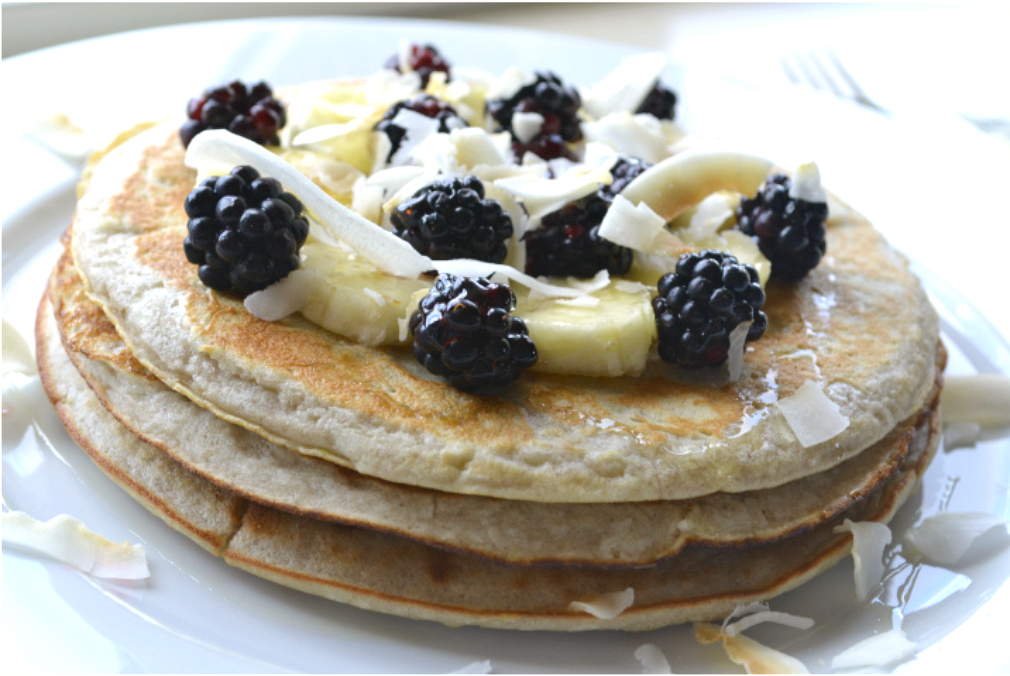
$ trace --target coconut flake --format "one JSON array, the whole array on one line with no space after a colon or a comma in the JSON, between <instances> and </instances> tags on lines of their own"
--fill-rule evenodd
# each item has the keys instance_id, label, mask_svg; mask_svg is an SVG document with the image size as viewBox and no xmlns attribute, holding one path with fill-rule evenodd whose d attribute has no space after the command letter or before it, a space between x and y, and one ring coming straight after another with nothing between
<instances>
[{"instance_id":1,"label":"coconut flake","mask_svg":"<svg viewBox=\"0 0 1010 676\"><path fill-rule=\"evenodd\" d=\"M892 541L892 532L887 525L875 522L854 522L846 518L842 525L835 527L834 533L851 532L853 537L852 554L854 565L855 587L857 599L862 602L869 598L871 590L876 588L881 582L885 569L882 559L885 546Z\"/></svg>"},{"instance_id":2,"label":"coconut flake","mask_svg":"<svg viewBox=\"0 0 1010 676\"><path fill-rule=\"evenodd\" d=\"M68 160L76 162L83 161L94 148L94 139L82 128L75 123L66 115L61 113L51 115L34 119L30 135L39 141L52 151Z\"/></svg>"},{"instance_id":3,"label":"coconut flake","mask_svg":"<svg viewBox=\"0 0 1010 676\"><path fill-rule=\"evenodd\" d=\"M813 203L827 203L827 194L821 184L821 179L818 167L815 162L809 162L799 166L793 173L790 183L789 197Z\"/></svg>"},{"instance_id":4,"label":"coconut flake","mask_svg":"<svg viewBox=\"0 0 1010 676\"><path fill-rule=\"evenodd\" d=\"M512 115L512 128L515 134L516 140L524 144L529 142L540 133L544 123L544 117L537 113L517 112Z\"/></svg>"},{"instance_id":5,"label":"coconut flake","mask_svg":"<svg viewBox=\"0 0 1010 676\"><path fill-rule=\"evenodd\" d=\"M647 114L632 115L628 112L611 113L598 121L584 122L581 127L587 141L603 143L622 155L637 157L651 164L658 163L669 156L661 123L654 116Z\"/></svg>"},{"instance_id":6,"label":"coconut flake","mask_svg":"<svg viewBox=\"0 0 1010 676\"><path fill-rule=\"evenodd\" d=\"M444 273L467 277L482 277L489 278L493 275L497 275L520 284L539 293L544 297L564 297L573 298L587 295L585 291L566 286L559 286L545 282L521 272L509 266L471 259L435 260L431 266L440 273Z\"/></svg>"},{"instance_id":7,"label":"coconut flake","mask_svg":"<svg viewBox=\"0 0 1010 676\"><path fill-rule=\"evenodd\" d=\"M744 357L746 346L746 340L749 329L753 322L750 321L739 324L729 335L729 344L727 362L729 378L729 382L734 383L738 382L743 373Z\"/></svg>"},{"instance_id":8,"label":"coconut flake","mask_svg":"<svg viewBox=\"0 0 1010 676\"><path fill-rule=\"evenodd\" d=\"M567 608L572 611L585 612L600 619L610 620L618 616L633 604L634 598L634 590L630 587L622 591L592 595L581 601L572 601Z\"/></svg>"},{"instance_id":9,"label":"coconut flake","mask_svg":"<svg viewBox=\"0 0 1010 676\"><path fill-rule=\"evenodd\" d=\"M724 625L722 631L728 636L733 637L758 624L769 622L804 630L808 629L815 624L813 619L777 611L763 610L749 615L729 625Z\"/></svg>"},{"instance_id":10,"label":"coconut flake","mask_svg":"<svg viewBox=\"0 0 1010 676\"><path fill-rule=\"evenodd\" d=\"M482 166L495 167L507 166L511 165L510 158L510 135L506 132L491 134L485 130L478 127L468 127L450 131L448 137L455 147L457 162L464 167L471 169Z\"/></svg>"},{"instance_id":11,"label":"coconut flake","mask_svg":"<svg viewBox=\"0 0 1010 676\"><path fill-rule=\"evenodd\" d=\"M619 279L614 282L614 288L619 291L626 293L638 293L651 290L649 286L636 281L621 279Z\"/></svg>"},{"instance_id":12,"label":"coconut flake","mask_svg":"<svg viewBox=\"0 0 1010 676\"><path fill-rule=\"evenodd\" d=\"M833 657L831 664L831 670L887 667L908 660L916 654L917 645L909 640L903 631L899 629L892 629L859 642Z\"/></svg>"},{"instance_id":13,"label":"coconut flake","mask_svg":"<svg viewBox=\"0 0 1010 676\"><path fill-rule=\"evenodd\" d=\"M695 623L695 638L701 645L709 645L716 642L721 643L730 660L744 667L748 673L775 674L804 674L809 672L803 664L795 658L768 647L743 635L729 636L720 631L719 627L709 623Z\"/></svg>"},{"instance_id":14,"label":"coconut flake","mask_svg":"<svg viewBox=\"0 0 1010 676\"><path fill-rule=\"evenodd\" d=\"M924 520L906 533L904 541L925 559L940 565L951 566L959 561L978 538L995 528L1008 525L1008 520L990 514L979 513L942 512Z\"/></svg>"},{"instance_id":15,"label":"coconut flake","mask_svg":"<svg viewBox=\"0 0 1010 676\"><path fill-rule=\"evenodd\" d=\"M726 221L734 215L734 209L730 204L726 195L721 193L713 193L700 202L695 212L691 217L688 228L689 236L694 240L701 240L715 235Z\"/></svg>"},{"instance_id":16,"label":"coconut flake","mask_svg":"<svg viewBox=\"0 0 1010 676\"><path fill-rule=\"evenodd\" d=\"M486 94L487 100L502 99L507 99L518 93L521 88L536 81L536 76L521 70L516 67L510 67L491 83Z\"/></svg>"},{"instance_id":17,"label":"coconut flake","mask_svg":"<svg viewBox=\"0 0 1010 676\"><path fill-rule=\"evenodd\" d=\"M325 124L310 128L297 134L291 141L291 146L304 146L322 142L364 131L373 125L368 118L357 118L343 123Z\"/></svg>"},{"instance_id":18,"label":"coconut flake","mask_svg":"<svg viewBox=\"0 0 1010 676\"><path fill-rule=\"evenodd\" d=\"M964 422L955 422L945 425L943 429L943 439L945 451L951 451L959 448L974 447L981 436L982 429L980 424L976 422L962 421Z\"/></svg>"},{"instance_id":19,"label":"coconut flake","mask_svg":"<svg viewBox=\"0 0 1010 676\"><path fill-rule=\"evenodd\" d=\"M403 129L404 133L399 146L389 161L394 166L408 162L412 157L412 151L428 137L439 132L440 121L404 107L395 116L390 123Z\"/></svg>"},{"instance_id":20,"label":"coconut flake","mask_svg":"<svg viewBox=\"0 0 1010 676\"><path fill-rule=\"evenodd\" d=\"M298 269L293 271L281 280L261 290L249 294L244 300L244 305L248 311L256 317L264 321L277 321L299 311L308 301L316 272Z\"/></svg>"},{"instance_id":21,"label":"coconut flake","mask_svg":"<svg viewBox=\"0 0 1010 676\"><path fill-rule=\"evenodd\" d=\"M775 404L782 413L786 421L803 447L807 448L828 440L838 435L848 427L850 421L840 411L838 405L829 398L817 382L807 381L793 394L777 401Z\"/></svg>"},{"instance_id":22,"label":"coconut flake","mask_svg":"<svg viewBox=\"0 0 1010 676\"><path fill-rule=\"evenodd\" d=\"M586 162L575 165L556 178L546 178L542 176L520 175L495 181L495 185L512 194L518 200L523 203L529 214L531 220L538 220L569 202L577 200L596 191L601 184L609 185L613 179L610 170L617 158L613 151L600 144L588 144L586 150Z\"/></svg>"},{"instance_id":23,"label":"coconut flake","mask_svg":"<svg viewBox=\"0 0 1010 676\"><path fill-rule=\"evenodd\" d=\"M287 190L297 195L310 213L336 239L345 243L384 272L401 277L414 278L434 267L430 259L418 253L404 240L383 229L336 201L291 165L260 145L224 130L209 130L197 135L192 141L186 154L186 166L201 170L226 166L225 172L238 165L251 165L261 173L279 180Z\"/></svg>"},{"instance_id":24,"label":"coconut flake","mask_svg":"<svg viewBox=\"0 0 1010 676\"><path fill-rule=\"evenodd\" d=\"M382 224L382 207L385 191L382 187L368 185L367 180L362 176L355 183L352 189L352 198L351 209L373 223Z\"/></svg>"},{"instance_id":25,"label":"coconut flake","mask_svg":"<svg viewBox=\"0 0 1010 676\"><path fill-rule=\"evenodd\" d=\"M59 515L43 523L22 512L4 512L2 519L3 544L22 548L36 554L48 556L95 577L129 580L150 577L144 546L127 543L117 544L90 530L80 521L67 515Z\"/></svg>"},{"instance_id":26,"label":"coconut flake","mask_svg":"<svg viewBox=\"0 0 1010 676\"><path fill-rule=\"evenodd\" d=\"M657 81L667 62L665 54L661 52L653 52L628 57L622 60L615 69L591 86L582 88L581 93L584 108L589 114L598 119L615 112L636 110Z\"/></svg>"},{"instance_id":27,"label":"coconut flake","mask_svg":"<svg viewBox=\"0 0 1010 676\"><path fill-rule=\"evenodd\" d=\"M492 673L492 666L490 660L484 660L482 661L475 661L459 669L448 673L455 674L488 674Z\"/></svg>"},{"instance_id":28,"label":"coconut flake","mask_svg":"<svg viewBox=\"0 0 1010 676\"><path fill-rule=\"evenodd\" d=\"M944 423L965 422L973 422L979 424L982 431L1002 431L1010 426L1010 377L993 374L979 374L968 376L949 376L944 379L944 385L941 397L941 409Z\"/></svg>"},{"instance_id":29,"label":"coconut flake","mask_svg":"<svg viewBox=\"0 0 1010 676\"><path fill-rule=\"evenodd\" d=\"M599 236L621 246L646 253L651 253L657 239L665 229L665 221L643 202L636 206L625 198L618 194L607 211L599 228Z\"/></svg>"},{"instance_id":30,"label":"coconut flake","mask_svg":"<svg viewBox=\"0 0 1010 676\"><path fill-rule=\"evenodd\" d=\"M380 307L386 306L388 299L380 293L372 289L367 287L363 287L362 290L363 293L370 298Z\"/></svg>"},{"instance_id":31,"label":"coconut flake","mask_svg":"<svg viewBox=\"0 0 1010 676\"><path fill-rule=\"evenodd\" d=\"M666 657L659 647L651 643L640 645L635 651L634 656L641 664L643 669L642 673L651 674L671 674L672 670Z\"/></svg>"},{"instance_id":32,"label":"coconut flake","mask_svg":"<svg viewBox=\"0 0 1010 676\"><path fill-rule=\"evenodd\" d=\"M29 376L37 375L38 371L36 363L27 342L17 329L7 319L3 317L2 326L2 363L2 376L16 373Z\"/></svg>"},{"instance_id":33,"label":"coconut flake","mask_svg":"<svg viewBox=\"0 0 1010 676\"><path fill-rule=\"evenodd\" d=\"M574 307L595 307L599 305L600 299L594 296L583 296L583 297L563 299L558 299L554 301L559 304Z\"/></svg>"}]
</instances>

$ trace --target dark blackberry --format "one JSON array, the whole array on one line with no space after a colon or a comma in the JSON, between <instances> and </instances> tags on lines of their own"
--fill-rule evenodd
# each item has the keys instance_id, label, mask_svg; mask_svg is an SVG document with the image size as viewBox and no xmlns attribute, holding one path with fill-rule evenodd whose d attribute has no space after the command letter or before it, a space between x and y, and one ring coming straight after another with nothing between
<instances>
[{"instance_id":1,"label":"dark blackberry","mask_svg":"<svg viewBox=\"0 0 1010 676\"><path fill-rule=\"evenodd\" d=\"M686 368L720 365L726 360L729 348L729 334L742 322L753 321L745 341L750 342L761 338L767 326L767 316L761 310L766 296L756 271L751 265L741 264L731 254L715 251L704 251L700 253L683 254L679 260L675 272L663 275L657 282L658 295L652 299L659 339L658 352L664 361Z\"/></svg>"},{"instance_id":2,"label":"dark blackberry","mask_svg":"<svg viewBox=\"0 0 1010 676\"><path fill-rule=\"evenodd\" d=\"M185 148L199 132L209 129L225 129L262 145L279 145L277 133L286 123L286 113L282 103L273 98L271 89L264 81L250 87L237 80L227 85L207 89L202 96L190 99L187 108L188 119L179 130L182 142Z\"/></svg>"},{"instance_id":3,"label":"dark blackberry","mask_svg":"<svg viewBox=\"0 0 1010 676\"><path fill-rule=\"evenodd\" d=\"M640 160L621 157L611 170L614 179L612 184L600 187L596 192L570 203L543 218L541 227L527 232L523 238L526 245L526 272L530 275L592 277L603 268L612 275L621 275L627 273L632 263L633 255L631 250L603 239L599 235L599 227L616 194L649 166Z\"/></svg>"},{"instance_id":4,"label":"dark blackberry","mask_svg":"<svg viewBox=\"0 0 1010 676\"><path fill-rule=\"evenodd\" d=\"M671 90L663 86L658 81L636 110L636 114L643 113L650 114L659 119L673 120L675 117L675 106L677 102L676 94Z\"/></svg>"},{"instance_id":5,"label":"dark blackberry","mask_svg":"<svg viewBox=\"0 0 1010 676\"><path fill-rule=\"evenodd\" d=\"M188 218L188 234L183 243L185 254L190 263L198 266L198 276L205 286L242 297L275 283L299 267L298 251L307 238L309 226L302 214L303 206L295 196L283 190L281 184L273 178L262 177L250 166L238 166L225 176L207 177L186 197L185 208Z\"/></svg>"},{"instance_id":6,"label":"dark blackberry","mask_svg":"<svg viewBox=\"0 0 1010 676\"><path fill-rule=\"evenodd\" d=\"M519 160L527 152L532 152L545 160L563 157L576 159L566 144L582 140L583 136L578 115L581 104L581 98L577 90L566 86L556 74L547 73L535 73L536 81L521 88L508 99L489 100L486 105L486 113L493 121L496 131L508 130L513 138L513 152ZM519 142L512 126L513 115L518 112L537 113L545 119L539 135L525 143Z\"/></svg>"},{"instance_id":7,"label":"dark blackberry","mask_svg":"<svg viewBox=\"0 0 1010 676\"><path fill-rule=\"evenodd\" d=\"M384 132L389 138L392 146L387 158L388 162L399 148L406 131L403 127L394 124L393 120L400 111L406 109L439 121L438 131L447 133L451 130L468 126L466 120L460 116L452 106L429 95L423 95L413 99L398 102L389 108L382 119L375 126L376 131Z\"/></svg>"},{"instance_id":8,"label":"dark blackberry","mask_svg":"<svg viewBox=\"0 0 1010 676\"><path fill-rule=\"evenodd\" d=\"M468 278L442 274L436 280L430 292L420 302L417 310L412 314L409 326L414 339L413 349L415 357L429 371L444 378L456 388L465 391L476 391L505 386L518 378L522 371L536 363L537 353L523 320L509 316L515 305L515 296L509 287L478 278Z\"/></svg>"},{"instance_id":9,"label":"dark blackberry","mask_svg":"<svg viewBox=\"0 0 1010 676\"><path fill-rule=\"evenodd\" d=\"M791 181L786 175L777 174L768 178L755 197L742 199L736 211L737 228L746 234L756 237L760 251L772 264L771 277L793 282L803 277L818 264L826 250L826 221L828 213L827 203L806 201L789 197Z\"/></svg>"},{"instance_id":10,"label":"dark blackberry","mask_svg":"<svg viewBox=\"0 0 1010 676\"><path fill-rule=\"evenodd\" d=\"M447 260L459 258L471 258L493 263L501 263L507 255L506 243L514 233L511 218L496 201L484 198L484 186L477 177L469 176L464 178L449 178L438 181L422 189L400 204L390 216L394 233L412 245L415 250L436 260Z\"/></svg>"},{"instance_id":11,"label":"dark blackberry","mask_svg":"<svg viewBox=\"0 0 1010 676\"><path fill-rule=\"evenodd\" d=\"M433 72L446 72L447 81L451 80L450 64L446 61L435 47L429 44L423 45L412 43L409 47L408 66L410 70L418 73L421 78L421 89L426 88ZM402 73L399 54L389 57L384 67Z\"/></svg>"}]
</instances>

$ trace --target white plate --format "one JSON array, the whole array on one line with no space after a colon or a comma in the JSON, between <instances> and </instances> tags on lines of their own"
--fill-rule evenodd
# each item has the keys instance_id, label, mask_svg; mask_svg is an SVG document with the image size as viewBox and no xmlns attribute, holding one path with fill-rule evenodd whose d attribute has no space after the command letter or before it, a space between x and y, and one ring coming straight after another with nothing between
<instances>
[{"instance_id":1,"label":"white plate","mask_svg":"<svg viewBox=\"0 0 1010 676\"><path fill-rule=\"evenodd\" d=\"M497 672L639 672L634 650L645 642L660 646L675 672L737 672L718 647L698 647L688 626L637 634L607 632L568 635L449 628L357 610L281 588L233 569L164 525L111 483L70 440L36 384L25 396L35 397L31 425L6 418L3 431L3 492L5 504L43 519L68 512L111 539L145 544L153 577L137 585L92 580L65 567L4 550L3 651L6 667L33 671L110 672L449 672L486 659ZM4 92L32 91L38 81L60 94L61 110L92 119L123 101L122 117L175 111L205 86L230 78L266 79L276 86L316 78L366 74L379 67L402 39L435 42L453 63L498 72L509 66L551 69L577 84L589 84L634 48L538 33L431 22L314 19L229 22L144 31L65 46L3 61ZM917 658L897 668L899 672L944 671L1000 672L1010 666L997 636L1010 620L1010 549L985 556L956 572L905 563L896 547L891 554L887 584L871 605L854 602L851 562L846 561L807 585L772 602L772 608L814 618L818 624L807 632L770 626L754 628L749 635L799 658L813 671L827 671L831 655L903 617L903 628L921 649ZM76 171L18 135L24 128L8 128L3 235L3 315L30 337L37 302L73 208ZM917 234L888 221L889 212L865 197L880 193L862 189L866 165L836 160L852 147L841 126L828 137L769 111L762 95L694 71L670 70L665 77L681 94L680 120L785 161L800 155L819 158L827 182L858 207L883 217L883 231L901 246ZM895 519L896 542L908 527L938 510L979 511L1010 517L1010 442L1005 439L939 455L919 492ZM944 319L944 335L951 352L950 373L1010 372L1010 352L1005 339L964 297L965 286L951 287L927 269L951 270L945 259L919 247L922 275ZM832 114L865 143L867 128L891 137L900 133L888 123L820 100L796 100L790 110L818 110L818 128ZM903 161L900 156L882 154L871 166ZM985 270L982 279L995 283L995 271Z\"/></svg>"}]
</instances>

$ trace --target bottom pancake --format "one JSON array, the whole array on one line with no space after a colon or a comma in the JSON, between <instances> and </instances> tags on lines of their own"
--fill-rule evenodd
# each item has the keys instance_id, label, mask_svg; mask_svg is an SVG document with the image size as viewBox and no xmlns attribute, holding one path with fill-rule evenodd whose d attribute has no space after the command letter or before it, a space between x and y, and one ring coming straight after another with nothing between
<instances>
[{"instance_id":1,"label":"bottom pancake","mask_svg":"<svg viewBox=\"0 0 1010 676\"><path fill-rule=\"evenodd\" d=\"M142 441L107 411L71 362L61 342L48 297L40 305L36 329L38 357L43 384L61 419L77 442L112 479L156 515L232 565L283 585L366 609L450 624L522 629L571 630L608 629L645 630L671 624L722 618L740 604L766 600L793 588L821 573L848 553L851 536L833 534L833 528L845 518L886 522L913 490L939 444L938 417L927 411L899 470L862 500L817 526L794 535L766 543L729 548L694 544L655 564L635 568L568 565L532 565L500 562L471 554L449 551L389 533L293 514L247 500L187 470L162 451ZM608 621L568 608L571 602L628 588L634 589L634 605Z\"/></svg>"}]
</instances>

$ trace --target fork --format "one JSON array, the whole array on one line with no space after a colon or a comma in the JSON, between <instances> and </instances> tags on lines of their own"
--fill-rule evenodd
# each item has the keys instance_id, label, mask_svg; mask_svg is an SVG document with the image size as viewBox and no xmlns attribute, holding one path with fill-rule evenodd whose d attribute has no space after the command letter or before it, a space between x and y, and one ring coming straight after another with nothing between
<instances>
[{"instance_id":1,"label":"fork","mask_svg":"<svg viewBox=\"0 0 1010 676\"><path fill-rule=\"evenodd\" d=\"M780 64L787 78L794 84L807 86L815 90L826 90L838 98L849 100L891 118L892 113L868 97L832 50L826 47L823 51L823 58L813 49L780 58Z\"/></svg>"}]
</instances>

